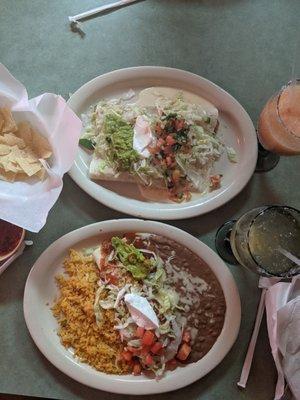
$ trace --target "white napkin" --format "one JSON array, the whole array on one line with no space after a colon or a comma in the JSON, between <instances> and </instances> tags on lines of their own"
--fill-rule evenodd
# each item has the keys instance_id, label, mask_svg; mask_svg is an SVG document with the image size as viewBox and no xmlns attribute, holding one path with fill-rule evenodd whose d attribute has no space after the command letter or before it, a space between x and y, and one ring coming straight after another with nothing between
<instances>
[{"instance_id":1,"label":"white napkin","mask_svg":"<svg viewBox=\"0 0 300 400\"><path fill-rule=\"evenodd\" d=\"M62 97L54 94L47 93L29 100L25 87L11 75L4 66L0 63L0 107L11 107L14 119L18 122L26 119L39 133L47 138L53 150L53 155L49 162L51 168L46 179L42 181L32 182L28 181L11 183L0 180L0 218L33 232L37 232L44 226L49 211L58 198L63 186L62 177L72 166L77 150L82 124L80 120L68 106Z\"/></svg>"},{"instance_id":2,"label":"white napkin","mask_svg":"<svg viewBox=\"0 0 300 400\"><path fill-rule=\"evenodd\" d=\"M267 287L266 300L267 323L269 338L273 356L278 373L278 377L274 400L278 400L284 395L285 380L286 380L296 400L300 400L300 274L293 278L291 283L281 282L276 283L276 279L260 278L260 287Z\"/></svg>"}]
</instances>

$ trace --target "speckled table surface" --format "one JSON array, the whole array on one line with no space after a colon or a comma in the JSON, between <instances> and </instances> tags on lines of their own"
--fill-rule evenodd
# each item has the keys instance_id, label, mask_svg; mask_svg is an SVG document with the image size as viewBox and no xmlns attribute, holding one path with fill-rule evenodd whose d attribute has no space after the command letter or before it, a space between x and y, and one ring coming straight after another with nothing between
<instances>
[{"instance_id":1,"label":"speckled table surface","mask_svg":"<svg viewBox=\"0 0 300 400\"><path fill-rule=\"evenodd\" d=\"M67 16L95 7L101 2L94 0L0 0L0 60L27 88L30 98L47 91L57 93L66 97L91 78L114 69L139 65L156 65L176 67L202 75L221 86L239 100L249 113L255 123L260 110L268 97L289 79L299 23L300 3L296 0L189 0L147 0L86 22L84 26L86 34L84 40L69 30ZM113 211L98 203L86 194L66 174L61 196L51 211L46 225L39 234L28 234L35 244L0 277L0 393L21 394L66 399L128 399L132 397L111 394L91 389L72 380L55 368L43 357L30 338L24 322L22 307L24 285L30 268L39 255L56 239L69 231L93 222L114 218L123 218L127 215ZM242 303L242 322L239 336L231 351L217 368L201 380L181 390L167 394L152 396L158 400L169 399L249 399L263 400L272 399L276 376L268 342L265 320L259 336L249 383L246 390L240 391L236 385L240 373L251 331L259 298L256 277L237 266L229 266L238 284ZM299 181L300 157L282 158L275 170L265 174L255 174L244 190L229 203L217 210L201 217L169 223L190 232L214 249L214 235L219 225L258 205L276 203L299 207Z\"/></svg>"}]
</instances>

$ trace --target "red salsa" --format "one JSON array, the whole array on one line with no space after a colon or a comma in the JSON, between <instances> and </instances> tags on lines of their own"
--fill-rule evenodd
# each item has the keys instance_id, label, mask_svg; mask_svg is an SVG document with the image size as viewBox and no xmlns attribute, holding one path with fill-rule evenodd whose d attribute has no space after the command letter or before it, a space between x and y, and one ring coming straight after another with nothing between
<instances>
[{"instance_id":1,"label":"red salsa","mask_svg":"<svg viewBox=\"0 0 300 400\"><path fill-rule=\"evenodd\" d=\"M155 127L155 132L158 139L156 145L150 148L149 150L152 155L153 162L161 168L164 178L166 186L169 192L170 199L177 202L181 202L184 200L190 200L191 196L190 185L185 173L179 168L176 159L176 154L179 149L184 153L188 153L191 152L191 144L188 138L189 126L183 118L178 118L176 113L161 116L162 121L158 122Z\"/></svg>"},{"instance_id":2,"label":"red salsa","mask_svg":"<svg viewBox=\"0 0 300 400\"><path fill-rule=\"evenodd\" d=\"M0 257L2 257L10 253L15 249L18 244L20 240L22 235L23 229L8 222L1 220L0 221Z\"/></svg>"}]
</instances>

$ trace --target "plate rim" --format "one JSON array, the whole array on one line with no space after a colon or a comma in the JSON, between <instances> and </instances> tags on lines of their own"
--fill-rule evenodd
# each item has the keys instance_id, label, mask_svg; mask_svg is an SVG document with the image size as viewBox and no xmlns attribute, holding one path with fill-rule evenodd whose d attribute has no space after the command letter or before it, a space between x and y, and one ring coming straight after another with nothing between
<instances>
[{"instance_id":1,"label":"plate rim","mask_svg":"<svg viewBox=\"0 0 300 400\"><path fill-rule=\"evenodd\" d=\"M114 210L140 218L145 218L159 220L177 220L189 218L205 214L218 208L230 201L243 190L253 175L256 166L257 156L257 148L256 131L252 121L249 115L242 105L230 94L222 88L213 82L195 73L175 68L160 66L134 66L115 70L102 74L85 83L72 94L67 103L76 114L76 112L73 108L76 104L79 96L102 81L109 80L114 78L120 82L123 75L137 73L144 74L153 72L160 73L168 73L178 76L174 80L179 80L179 74L182 80L194 80L201 81L203 85L213 88L213 90L227 97L239 108L240 112L238 116L239 121L242 118L248 126L247 135L253 139L253 144L252 153L248 160L243 173L244 177L240 180L231 182L224 191L219 192L213 199L208 199L200 203L186 203L181 207L177 209L173 208L160 208L160 203L155 203L156 208L147 208L147 202L125 197L115 192L110 191L99 184L99 188L96 193L93 189L95 183L84 176L77 165L75 160L69 172L70 176L80 188L100 203Z\"/></svg>"},{"instance_id":2,"label":"plate rim","mask_svg":"<svg viewBox=\"0 0 300 400\"><path fill-rule=\"evenodd\" d=\"M32 267L26 281L23 300L23 311L26 325L33 340L40 351L56 368L78 382L96 389L115 393L137 395L161 393L172 391L186 386L203 377L218 365L230 350L235 342L239 332L241 317L241 304L238 289L234 279L228 267L223 261L213 250L200 240L185 231L178 228L161 222L136 219L114 219L90 224L72 231L59 238L44 250ZM49 264L55 258L50 256L59 248L59 256L70 247L70 242L77 243L100 232L126 231L132 225L151 232L168 230L166 236L171 237L176 236L176 240L189 242L188 246L193 252L196 248L206 262L208 257L210 261L209 267L214 271L221 285L226 301L226 311L224 325L221 333L214 345L204 358L183 368L170 373L158 382L144 378L130 376L128 381L128 375L124 376L109 375L95 370L87 365L82 366L80 362L70 361L68 357L62 356L58 348L44 342L43 337L39 335L39 330L36 316L31 314L30 299L34 296L32 291L35 275L41 266ZM185 378L176 380L176 376ZM206 367L203 374L203 366ZM51 312L48 306L47 311ZM220 279L224 280L222 284Z\"/></svg>"}]
</instances>

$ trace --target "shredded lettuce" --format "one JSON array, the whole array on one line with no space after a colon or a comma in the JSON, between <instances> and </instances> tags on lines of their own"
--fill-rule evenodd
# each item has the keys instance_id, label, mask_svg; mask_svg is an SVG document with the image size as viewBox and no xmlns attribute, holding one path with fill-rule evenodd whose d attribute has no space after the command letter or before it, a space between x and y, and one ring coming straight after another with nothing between
<instances>
[{"instance_id":1,"label":"shredded lettuce","mask_svg":"<svg viewBox=\"0 0 300 400\"><path fill-rule=\"evenodd\" d=\"M116 297L111 294L104 300L100 300L99 303L99 305L104 309L112 309L114 308L115 300L116 302Z\"/></svg>"},{"instance_id":2,"label":"shredded lettuce","mask_svg":"<svg viewBox=\"0 0 300 400\"><path fill-rule=\"evenodd\" d=\"M171 322L167 321L162 324L160 324L159 329L159 333L162 335L169 333L171 329L170 324L170 323Z\"/></svg>"},{"instance_id":3,"label":"shredded lettuce","mask_svg":"<svg viewBox=\"0 0 300 400\"><path fill-rule=\"evenodd\" d=\"M104 172L105 170L108 166L106 162L107 161L101 160L100 160L98 164L98 167L100 172Z\"/></svg>"},{"instance_id":4,"label":"shredded lettuce","mask_svg":"<svg viewBox=\"0 0 300 400\"><path fill-rule=\"evenodd\" d=\"M155 298L158 302L160 305L159 312L163 314L164 313L170 310L172 310L177 306L179 301L179 297L178 293L171 289L172 288L163 289L164 288L160 289L155 297Z\"/></svg>"},{"instance_id":5,"label":"shredded lettuce","mask_svg":"<svg viewBox=\"0 0 300 400\"><path fill-rule=\"evenodd\" d=\"M162 377L164 373L166 366L166 362L165 364L164 359L163 356L158 364L155 364L151 367L149 367L149 371L150 370L155 374L156 378L156 380L160 380Z\"/></svg>"},{"instance_id":6,"label":"shredded lettuce","mask_svg":"<svg viewBox=\"0 0 300 400\"><path fill-rule=\"evenodd\" d=\"M158 268L157 269L154 276L154 280L157 286L162 286L166 279L166 274L164 268L160 268L162 267Z\"/></svg>"},{"instance_id":7,"label":"shredded lettuce","mask_svg":"<svg viewBox=\"0 0 300 400\"><path fill-rule=\"evenodd\" d=\"M198 124L204 123L204 125L213 129L216 125L217 121L217 115L210 115L208 116L205 110L201 105L197 104L193 104L185 101L184 97L182 92L178 92L176 96L172 98L167 98L161 95L157 98L156 104L157 108L161 110L166 114L175 114L180 117L184 118L189 124L197 123Z\"/></svg>"},{"instance_id":8,"label":"shredded lettuce","mask_svg":"<svg viewBox=\"0 0 300 400\"><path fill-rule=\"evenodd\" d=\"M142 181L146 185L151 185L153 179L158 179L163 178L163 176L160 170L153 165L151 163L150 159L144 159L146 158L139 160L138 162L133 165L133 173L135 173Z\"/></svg>"},{"instance_id":9,"label":"shredded lettuce","mask_svg":"<svg viewBox=\"0 0 300 400\"><path fill-rule=\"evenodd\" d=\"M82 252L84 256L92 256L97 247L96 246L92 247L84 248Z\"/></svg>"},{"instance_id":10,"label":"shredded lettuce","mask_svg":"<svg viewBox=\"0 0 300 400\"><path fill-rule=\"evenodd\" d=\"M149 275L145 283L152 287L152 286L158 288L162 287L165 282L166 278L166 273L164 269L159 261L161 261L161 259L159 259L157 263L157 268L155 272Z\"/></svg>"},{"instance_id":11,"label":"shredded lettuce","mask_svg":"<svg viewBox=\"0 0 300 400\"><path fill-rule=\"evenodd\" d=\"M118 292L118 288L112 285L107 285L100 281L98 282L99 286L98 291L97 289L94 305L94 309L99 311L101 309L113 309L117 298ZM107 295L104 299L100 299L100 295L103 291L107 291Z\"/></svg>"},{"instance_id":12,"label":"shredded lettuce","mask_svg":"<svg viewBox=\"0 0 300 400\"><path fill-rule=\"evenodd\" d=\"M131 286L131 284L125 284L125 286L120 290L119 291L116 298L114 305L114 308L117 308L120 302L124 296L129 290Z\"/></svg>"},{"instance_id":13,"label":"shredded lettuce","mask_svg":"<svg viewBox=\"0 0 300 400\"><path fill-rule=\"evenodd\" d=\"M228 145L226 148L227 152L227 156L230 162L237 163L237 157L236 152L232 147L228 147Z\"/></svg>"}]
</instances>

